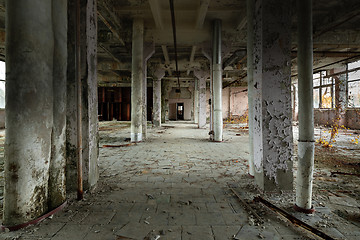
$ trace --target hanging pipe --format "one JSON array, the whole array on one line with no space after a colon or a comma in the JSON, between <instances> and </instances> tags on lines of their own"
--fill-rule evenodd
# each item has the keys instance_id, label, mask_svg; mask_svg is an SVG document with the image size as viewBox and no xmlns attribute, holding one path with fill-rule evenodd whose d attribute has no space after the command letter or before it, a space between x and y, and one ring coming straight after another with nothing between
<instances>
[{"instance_id":1,"label":"hanging pipe","mask_svg":"<svg viewBox=\"0 0 360 240\"><path fill-rule=\"evenodd\" d=\"M180 93L180 84L179 75L178 66L177 51L177 47L176 32L175 15L174 11L174 7L173 0L169 0L170 8L171 12L172 26L173 33L174 49L175 56L176 74L178 82L178 89L175 90L177 91L175 92Z\"/></svg>"}]
</instances>

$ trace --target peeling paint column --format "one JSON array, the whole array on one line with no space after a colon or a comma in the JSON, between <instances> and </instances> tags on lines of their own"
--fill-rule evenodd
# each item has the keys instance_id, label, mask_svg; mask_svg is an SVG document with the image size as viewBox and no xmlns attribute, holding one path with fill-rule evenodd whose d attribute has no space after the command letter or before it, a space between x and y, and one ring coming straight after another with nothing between
<instances>
[{"instance_id":1,"label":"peeling paint column","mask_svg":"<svg viewBox=\"0 0 360 240\"><path fill-rule=\"evenodd\" d=\"M162 95L161 88L161 84L162 80L161 80L165 75L165 70L158 68L153 74L153 121L153 127L160 127L161 125L161 93Z\"/></svg>"},{"instance_id":2,"label":"peeling paint column","mask_svg":"<svg viewBox=\"0 0 360 240\"><path fill-rule=\"evenodd\" d=\"M342 125L346 126L346 115L347 99L347 95L346 91L347 85L347 74L342 74L339 76L335 76L335 102L336 114L336 118L339 118L339 123L340 127Z\"/></svg>"},{"instance_id":3,"label":"peeling paint column","mask_svg":"<svg viewBox=\"0 0 360 240\"><path fill-rule=\"evenodd\" d=\"M144 24L143 19L139 18L135 18L133 21L132 49L132 54L131 93L131 142L142 142L142 133L143 111L143 80L144 72L143 48L143 44Z\"/></svg>"},{"instance_id":4,"label":"peeling paint column","mask_svg":"<svg viewBox=\"0 0 360 240\"><path fill-rule=\"evenodd\" d=\"M143 87L142 91L143 95L143 111L142 130L142 139L145 140L147 136L147 118L148 120L147 111L147 86L148 88L147 79L147 62L154 53L155 51L155 47L154 43L150 42L146 42L144 44L143 53L144 51L143 75Z\"/></svg>"},{"instance_id":5,"label":"peeling paint column","mask_svg":"<svg viewBox=\"0 0 360 240\"><path fill-rule=\"evenodd\" d=\"M98 160L99 152L98 137L98 110L97 79L97 0L87 0L86 5L86 27L84 27L86 34L86 48L85 71L83 79L84 92L83 97L83 149L84 171L83 176L87 176L87 180L84 184L84 189L88 189L91 190L95 188L99 177Z\"/></svg>"},{"instance_id":6,"label":"peeling paint column","mask_svg":"<svg viewBox=\"0 0 360 240\"><path fill-rule=\"evenodd\" d=\"M194 123L197 124L198 124L199 118L199 81L196 77L194 80Z\"/></svg>"},{"instance_id":7,"label":"peeling paint column","mask_svg":"<svg viewBox=\"0 0 360 240\"><path fill-rule=\"evenodd\" d=\"M161 123L165 123L168 119L169 103L169 92L170 84L168 80L162 79L161 84Z\"/></svg>"},{"instance_id":8,"label":"peeling paint column","mask_svg":"<svg viewBox=\"0 0 360 240\"><path fill-rule=\"evenodd\" d=\"M207 105L206 96L206 81L209 76L209 73L203 70L197 70L199 71L194 71L194 75L198 78L199 92L199 112L198 127L201 128L206 128L206 103Z\"/></svg>"},{"instance_id":9,"label":"peeling paint column","mask_svg":"<svg viewBox=\"0 0 360 240\"><path fill-rule=\"evenodd\" d=\"M221 20L214 20L213 33L213 59L212 63L213 69L212 67L213 83L213 90L214 112L213 110L214 115L213 119L214 123L214 142L221 142L223 139L223 128L222 105L222 69L221 36Z\"/></svg>"},{"instance_id":10,"label":"peeling paint column","mask_svg":"<svg viewBox=\"0 0 360 240\"><path fill-rule=\"evenodd\" d=\"M53 0L52 10L53 16L54 44L53 71L53 118L52 145L51 158L49 170L49 209L51 210L61 205L66 199L66 180L65 176L66 160L66 102L67 60L67 0Z\"/></svg>"},{"instance_id":11,"label":"peeling paint column","mask_svg":"<svg viewBox=\"0 0 360 240\"><path fill-rule=\"evenodd\" d=\"M95 187L99 176L98 167L98 125L97 110L98 106L97 89L97 73L96 69L97 61L97 8L95 0L88 0L81 2L81 11L80 16L81 22L80 29L82 37L80 42L81 48L81 66L82 98L81 107L82 115L82 143L83 150L82 154L83 174L83 186L84 190L90 190ZM68 51L67 82L67 103L66 110L67 114L66 125L66 186L69 193L77 190L77 114L78 109L77 100L77 90L75 62L75 41L76 31L75 27L76 19L74 1L68 1Z\"/></svg>"},{"instance_id":12,"label":"peeling paint column","mask_svg":"<svg viewBox=\"0 0 360 240\"><path fill-rule=\"evenodd\" d=\"M73 192L77 190L77 88L75 62L75 56L76 28L75 24L76 22L76 16L75 5L76 1L68 0L68 28L67 41L68 45L67 50L67 75L66 110L66 189L68 193Z\"/></svg>"},{"instance_id":13,"label":"peeling paint column","mask_svg":"<svg viewBox=\"0 0 360 240\"><path fill-rule=\"evenodd\" d=\"M312 207L312 191L313 179L314 157L314 123L313 100L313 55L312 51L313 47L312 36L312 0L297 0L298 38L298 55L297 59L298 65L298 87L299 111L298 115L299 121L298 159L298 166L296 182L296 203L295 208L299 211L311 211Z\"/></svg>"},{"instance_id":14,"label":"peeling paint column","mask_svg":"<svg viewBox=\"0 0 360 240\"><path fill-rule=\"evenodd\" d=\"M250 155L249 162L249 175L253 177L255 173L254 166L254 120L254 77L253 79L254 63L254 18L255 4L254 0L247 0L247 70L248 92L248 113L249 135L249 151Z\"/></svg>"},{"instance_id":15,"label":"peeling paint column","mask_svg":"<svg viewBox=\"0 0 360 240\"><path fill-rule=\"evenodd\" d=\"M20 0L16 1L6 0L6 110L6 129L5 152L5 185L3 222L4 226L12 226L33 220L47 212L48 208L48 191L49 169L51 154L51 137L53 122L53 68L54 38L52 20L52 1L30 1Z\"/></svg>"},{"instance_id":16,"label":"peeling paint column","mask_svg":"<svg viewBox=\"0 0 360 240\"><path fill-rule=\"evenodd\" d=\"M254 67L253 78L254 92L253 96L254 102L253 108L254 112L253 119L253 136L254 156L255 180L260 189L267 192L291 191L293 189L292 154L293 145L292 130L291 89L291 26L290 1L274 0L275 1L256 0L255 5L254 32Z\"/></svg>"}]
</instances>

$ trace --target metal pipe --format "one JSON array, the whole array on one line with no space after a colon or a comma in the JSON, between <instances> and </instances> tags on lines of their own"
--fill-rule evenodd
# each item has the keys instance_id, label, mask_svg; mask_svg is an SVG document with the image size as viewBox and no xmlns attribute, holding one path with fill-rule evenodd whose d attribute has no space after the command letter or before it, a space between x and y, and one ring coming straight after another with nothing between
<instances>
[{"instance_id":1,"label":"metal pipe","mask_svg":"<svg viewBox=\"0 0 360 240\"><path fill-rule=\"evenodd\" d=\"M312 210L312 191L313 179L314 157L314 127L313 94L313 68L312 23L312 0L297 0L298 24L298 90L299 112L298 116L299 120L299 131L298 154L298 168L296 182L296 202L295 209L302 212Z\"/></svg>"},{"instance_id":2,"label":"metal pipe","mask_svg":"<svg viewBox=\"0 0 360 240\"><path fill-rule=\"evenodd\" d=\"M77 155L78 159L77 164L77 185L78 183L77 192L77 199L79 200L83 199L83 181L82 146L82 93L81 70L81 54L80 33L81 29L80 24L81 4L81 0L77 0L76 5L76 48L75 53L76 57L75 62L76 60L76 69L77 91Z\"/></svg>"}]
</instances>

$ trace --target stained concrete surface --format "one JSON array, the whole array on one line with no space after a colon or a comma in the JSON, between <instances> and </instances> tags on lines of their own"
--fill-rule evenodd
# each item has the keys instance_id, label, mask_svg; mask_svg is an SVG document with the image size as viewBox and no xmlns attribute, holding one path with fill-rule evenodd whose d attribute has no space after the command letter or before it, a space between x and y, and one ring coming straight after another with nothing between
<instances>
[{"instance_id":1,"label":"stained concrete surface","mask_svg":"<svg viewBox=\"0 0 360 240\"><path fill-rule=\"evenodd\" d=\"M250 202L258 193L252 180L247 175L248 143L248 132L233 123L225 126L223 143L208 142L208 130L196 128L195 124L184 122L179 123L171 122L158 129L149 128L148 141L122 147L102 147L106 145L125 145L130 132L130 123L106 122L100 124L100 183L96 192L92 194L87 193L83 201L70 201L65 209L37 225L28 227L20 231L0 234L0 239L114 239L120 236L135 239L156 239L156 235L163 239L312 239L313 237L284 221L277 215L261 205ZM342 176L330 177L330 173L334 167L320 156L328 156L319 150L319 145L317 151L317 163L322 169L315 168L314 205L317 211L313 216L296 213L292 210L294 199L293 194L286 194L281 198L277 195L268 194L263 197L335 238L340 239L358 239L360 235L359 212L359 179L355 176ZM254 216L248 212L229 190L229 186L234 188L264 220L264 224L259 224ZM347 143L347 138L337 141L340 147ZM333 150L332 159L341 158ZM344 169L339 165L334 169L346 171L350 169ZM348 154L348 158L359 159L358 155L352 156ZM354 143L348 147L359 149ZM294 132L295 140L297 133L296 128ZM5 133L0 133L2 140Z\"/></svg>"}]
</instances>

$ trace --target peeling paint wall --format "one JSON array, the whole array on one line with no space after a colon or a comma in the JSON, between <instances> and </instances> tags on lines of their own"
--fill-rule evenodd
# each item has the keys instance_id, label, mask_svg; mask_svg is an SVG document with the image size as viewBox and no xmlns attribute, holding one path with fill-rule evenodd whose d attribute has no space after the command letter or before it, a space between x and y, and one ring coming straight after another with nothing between
<instances>
[{"instance_id":1,"label":"peeling paint wall","mask_svg":"<svg viewBox=\"0 0 360 240\"><path fill-rule=\"evenodd\" d=\"M242 116L247 113L248 109L248 103L246 87L228 87L222 90L222 109L223 109L222 113L223 119L225 119L229 117L229 113L231 113L232 117L241 116ZM208 88L206 92L206 97L207 101L206 110L207 117L209 120L210 114L210 106L208 103L208 101L210 97L210 91Z\"/></svg>"}]
</instances>

